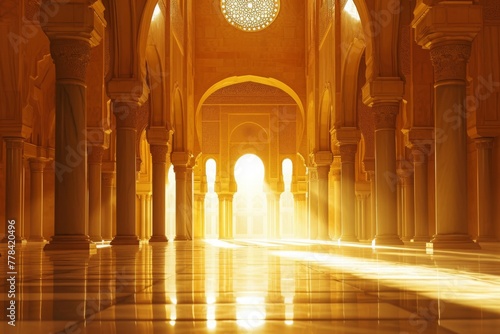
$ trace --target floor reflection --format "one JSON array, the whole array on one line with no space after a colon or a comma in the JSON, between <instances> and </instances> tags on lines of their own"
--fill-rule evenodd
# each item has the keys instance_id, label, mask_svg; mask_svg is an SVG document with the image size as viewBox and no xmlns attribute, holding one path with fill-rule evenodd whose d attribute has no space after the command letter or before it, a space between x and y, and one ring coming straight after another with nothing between
<instances>
[{"instance_id":1,"label":"floor reflection","mask_svg":"<svg viewBox=\"0 0 500 334\"><path fill-rule=\"evenodd\" d=\"M245 333L249 332L266 333L492 333L500 326L500 244L483 245L483 250L467 252L440 252L430 255L415 247L392 247L373 250L369 245L314 242L303 240L234 240L230 241L208 240L191 242L172 242L162 245L143 245L139 247L118 247L100 246L95 254L88 255L77 252L43 252L41 246L26 246L18 249L19 258L16 301L18 306L17 327L12 327L2 320L0 327L5 333L138 333ZM9 303L7 278L3 272L0 298L4 311Z\"/></svg>"}]
</instances>

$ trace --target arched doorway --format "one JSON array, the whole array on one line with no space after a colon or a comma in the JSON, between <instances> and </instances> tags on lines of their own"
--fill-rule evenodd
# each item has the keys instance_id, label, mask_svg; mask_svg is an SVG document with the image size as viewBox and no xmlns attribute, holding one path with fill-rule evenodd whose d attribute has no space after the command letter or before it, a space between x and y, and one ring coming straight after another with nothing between
<instances>
[{"instance_id":1,"label":"arched doorway","mask_svg":"<svg viewBox=\"0 0 500 334\"><path fill-rule=\"evenodd\" d=\"M235 164L234 175L237 185L237 191L234 196L233 205L233 229L235 238L265 238L267 235L267 203L266 194L264 191L264 183L265 169L264 164L260 158L253 154L246 154L239 158Z\"/></svg>"}]
</instances>

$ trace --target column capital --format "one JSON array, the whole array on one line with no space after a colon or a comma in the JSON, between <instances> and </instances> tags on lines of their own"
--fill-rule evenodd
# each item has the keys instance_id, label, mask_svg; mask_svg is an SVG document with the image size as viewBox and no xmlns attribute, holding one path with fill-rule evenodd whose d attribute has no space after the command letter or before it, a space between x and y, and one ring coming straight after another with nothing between
<instances>
[{"instance_id":1,"label":"column capital","mask_svg":"<svg viewBox=\"0 0 500 334\"><path fill-rule=\"evenodd\" d=\"M483 137L475 139L475 144L477 149L491 149L493 148L494 138L488 137Z\"/></svg>"},{"instance_id":2,"label":"column capital","mask_svg":"<svg viewBox=\"0 0 500 334\"><path fill-rule=\"evenodd\" d=\"M431 151L431 148L429 147L417 146L413 146L411 150L411 155L413 158L413 163L416 165L420 165L426 163L429 155Z\"/></svg>"},{"instance_id":3,"label":"column capital","mask_svg":"<svg viewBox=\"0 0 500 334\"><path fill-rule=\"evenodd\" d=\"M146 131L146 136L148 141L150 145L169 145L170 142L171 144L172 139L173 131L168 129L164 127L148 127Z\"/></svg>"},{"instance_id":4,"label":"column capital","mask_svg":"<svg viewBox=\"0 0 500 334\"><path fill-rule=\"evenodd\" d=\"M87 146L88 156L87 160L89 164L101 164L102 162L104 152L104 148L101 146Z\"/></svg>"},{"instance_id":5,"label":"column capital","mask_svg":"<svg viewBox=\"0 0 500 334\"><path fill-rule=\"evenodd\" d=\"M132 100L128 101L120 100L113 100L112 105L113 112L116 118L116 124L117 128L125 129L126 128L136 130L137 116L137 112L140 106L138 102Z\"/></svg>"},{"instance_id":6,"label":"column capital","mask_svg":"<svg viewBox=\"0 0 500 334\"><path fill-rule=\"evenodd\" d=\"M115 173L113 172L102 172L102 185L107 187L111 187L114 185L115 177Z\"/></svg>"},{"instance_id":7,"label":"column capital","mask_svg":"<svg viewBox=\"0 0 500 334\"><path fill-rule=\"evenodd\" d=\"M56 81L60 83L76 83L81 85L85 85L86 73L87 67L90 61L90 54L91 44L89 40L73 39L68 38L64 39L55 39L50 41L50 47L51 55L54 61L56 70Z\"/></svg>"},{"instance_id":8,"label":"column capital","mask_svg":"<svg viewBox=\"0 0 500 334\"><path fill-rule=\"evenodd\" d=\"M49 159L35 157L37 158L29 158L28 161L29 161L30 169L33 172L43 172L45 167L45 165L48 160Z\"/></svg>"},{"instance_id":9,"label":"column capital","mask_svg":"<svg viewBox=\"0 0 500 334\"><path fill-rule=\"evenodd\" d=\"M169 146L167 145L150 145L150 150L152 157L153 164L154 163L166 163L168 159L169 151Z\"/></svg>"},{"instance_id":10,"label":"column capital","mask_svg":"<svg viewBox=\"0 0 500 334\"><path fill-rule=\"evenodd\" d=\"M221 193L217 194L220 201L224 200L228 201L232 201L234 196L234 193Z\"/></svg>"},{"instance_id":11,"label":"column capital","mask_svg":"<svg viewBox=\"0 0 500 334\"><path fill-rule=\"evenodd\" d=\"M467 63L471 54L471 42L467 41L460 41L454 43L433 45L430 50L430 54L434 70L434 78L435 82L454 80L466 81Z\"/></svg>"},{"instance_id":12,"label":"column capital","mask_svg":"<svg viewBox=\"0 0 500 334\"><path fill-rule=\"evenodd\" d=\"M378 104L373 106L373 109L375 117L375 130L384 129L396 129L396 120L399 113L399 103L391 103L389 104Z\"/></svg>"},{"instance_id":13,"label":"column capital","mask_svg":"<svg viewBox=\"0 0 500 334\"><path fill-rule=\"evenodd\" d=\"M341 160L342 163L354 163L357 150L357 144L349 143L340 143L339 145Z\"/></svg>"}]
</instances>

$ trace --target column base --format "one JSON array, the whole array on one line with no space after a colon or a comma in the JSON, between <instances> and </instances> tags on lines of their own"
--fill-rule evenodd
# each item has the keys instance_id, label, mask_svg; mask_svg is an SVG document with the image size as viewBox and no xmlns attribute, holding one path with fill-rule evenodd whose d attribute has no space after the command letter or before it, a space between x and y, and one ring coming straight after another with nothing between
<instances>
[{"instance_id":1,"label":"column base","mask_svg":"<svg viewBox=\"0 0 500 334\"><path fill-rule=\"evenodd\" d=\"M186 236L175 236L174 241L188 241L193 240L190 237Z\"/></svg>"},{"instance_id":2,"label":"column base","mask_svg":"<svg viewBox=\"0 0 500 334\"><path fill-rule=\"evenodd\" d=\"M44 237L40 236L31 236L28 240L29 243L46 243L47 241Z\"/></svg>"},{"instance_id":3,"label":"column base","mask_svg":"<svg viewBox=\"0 0 500 334\"><path fill-rule=\"evenodd\" d=\"M492 236L478 236L473 241L477 243L478 242L497 242L500 241L496 238Z\"/></svg>"},{"instance_id":4,"label":"column base","mask_svg":"<svg viewBox=\"0 0 500 334\"><path fill-rule=\"evenodd\" d=\"M50 242L44 246L44 251L61 250L79 250L92 251L90 252L96 251L96 245L90 240L88 236L84 235L61 235L57 236L53 236Z\"/></svg>"},{"instance_id":5,"label":"column base","mask_svg":"<svg viewBox=\"0 0 500 334\"><path fill-rule=\"evenodd\" d=\"M384 235L382 236L375 236L375 237L372 241L372 247L379 246L389 246L400 245L404 245L404 242L396 235Z\"/></svg>"},{"instance_id":6,"label":"column base","mask_svg":"<svg viewBox=\"0 0 500 334\"><path fill-rule=\"evenodd\" d=\"M14 240L17 246L18 244L22 245L25 245L27 242L27 240L23 238L17 238ZM9 239L7 237L7 236L3 238L0 242L1 243L8 243Z\"/></svg>"},{"instance_id":7,"label":"column base","mask_svg":"<svg viewBox=\"0 0 500 334\"><path fill-rule=\"evenodd\" d=\"M139 238L135 235L131 235L129 236L115 236L113 239L110 243L110 245L137 245L137 247L140 243L140 242Z\"/></svg>"},{"instance_id":8,"label":"column base","mask_svg":"<svg viewBox=\"0 0 500 334\"><path fill-rule=\"evenodd\" d=\"M426 243L426 248L429 250L467 249L480 249L482 248L467 235L459 234L454 235L435 235L431 241Z\"/></svg>"},{"instance_id":9,"label":"column base","mask_svg":"<svg viewBox=\"0 0 500 334\"><path fill-rule=\"evenodd\" d=\"M150 244L152 242L168 242L168 238L165 236L152 236L149 240Z\"/></svg>"},{"instance_id":10,"label":"column base","mask_svg":"<svg viewBox=\"0 0 500 334\"><path fill-rule=\"evenodd\" d=\"M430 241L430 237L422 236L416 236L409 241L414 242L428 242Z\"/></svg>"},{"instance_id":11,"label":"column base","mask_svg":"<svg viewBox=\"0 0 500 334\"><path fill-rule=\"evenodd\" d=\"M345 242L359 242L358 238L355 236L342 236L336 240L340 243Z\"/></svg>"},{"instance_id":12,"label":"column base","mask_svg":"<svg viewBox=\"0 0 500 334\"><path fill-rule=\"evenodd\" d=\"M94 242L102 242L103 240L102 236L90 236L90 239Z\"/></svg>"}]
</instances>

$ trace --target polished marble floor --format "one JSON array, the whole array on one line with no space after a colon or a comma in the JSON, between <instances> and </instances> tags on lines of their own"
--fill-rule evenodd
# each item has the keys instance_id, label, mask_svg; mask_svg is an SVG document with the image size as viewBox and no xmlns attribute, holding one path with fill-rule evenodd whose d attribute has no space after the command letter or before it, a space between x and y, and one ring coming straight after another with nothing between
<instances>
[{"instance_id":1,"label":"polished marble floor","mask_svg":"<svg viewBox=\"0 0 500 334\"><path fill-rule=\"evenodd\" d=\"M497 333L500 326L500 243L483 244L480 251L445 251L427 254L422 245L374 249L365 244L345 244L341 246L333 242L313 242L305 240L234 240L228 241L202 240L193 242L172 242L154 245L144 244L140 247L100 245L96 253L89 255L77 251L43 252L40 243L16 248L16 267L15 298L9 298L10 285L5 244L0 247L4 269L0 275L2 312L1 333L107 333L111 334L146 333L290 333ZM11 299L16 301L16 327L9 326L7 316Z\"/></svg>"}]
</instances>

